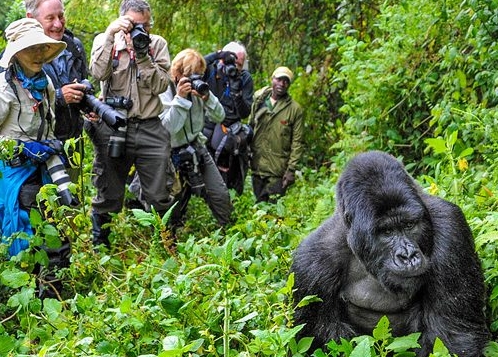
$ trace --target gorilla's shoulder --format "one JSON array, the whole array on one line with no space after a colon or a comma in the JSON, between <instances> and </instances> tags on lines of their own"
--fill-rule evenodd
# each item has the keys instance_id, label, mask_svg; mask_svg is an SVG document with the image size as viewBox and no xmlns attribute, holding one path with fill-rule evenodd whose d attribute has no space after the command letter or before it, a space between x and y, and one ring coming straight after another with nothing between
<instances>
[{"instance_id":1,"label":"gorilla's shoulder","mask_svg":"<svg viewBox=\"0 0 498 357\"><path fill-rule=\"evenodd\" d=\"M474 243L472 233L464 214L459 206L451 202L439 197L424 193L421 195L424 203L430 215L431 223L433 227L437 227L433 240L436 245L441 242L445 242L445 244L464 244L465 247L474 247Z\"/></svg>"},{"instance_id":2,"label":"gorilla's shoulder","mask_svg":"<svg viewBox=\"0 0 498 357\"><path fill-rule=\"evenodd\" d=\"M325 221L316 229L301 241L294 253L294 265L306 269L307 264L300 264L301 261L311 262L317 265L317 269L335 269L331 267L339 260L333 258L339 256L344 258L353 255L346 242L346 236L347 230L345 227L342 217L336 213Z\"/></svg>"}]
</instances>

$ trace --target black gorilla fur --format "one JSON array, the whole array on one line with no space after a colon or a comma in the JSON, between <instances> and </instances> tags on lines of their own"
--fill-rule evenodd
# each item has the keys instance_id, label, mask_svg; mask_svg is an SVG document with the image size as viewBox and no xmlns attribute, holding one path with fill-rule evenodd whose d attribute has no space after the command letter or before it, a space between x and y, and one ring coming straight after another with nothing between
<instances>
[{"instance_id":1,"label":"black gorilla fur","mask_svg":"<svg viewBox=\"0 0 498 357\"><path fill-rule=\"evenodd\" d=\"M329 340L349 339L362 334L370 334L380 318L385 315L389 318L394 335L404 335L414 332L421 332L419 356L426 356L431 352L435 338L439 337L451 351L461 357L479 356L490 337L485 318L485 289L483 276L470 229L459 207L440 198L424 193L395 158L383 152L373 151L360 154L352 159L338 181L336 189L336 208L334 214L300 244L295 253L291 271L295 273L295 304L308 295L316 295L323 300L298 309L294 315L296 324L305 324L300 336L315 336L313 348L323 347Z\"/></svg>"}]
</instances>

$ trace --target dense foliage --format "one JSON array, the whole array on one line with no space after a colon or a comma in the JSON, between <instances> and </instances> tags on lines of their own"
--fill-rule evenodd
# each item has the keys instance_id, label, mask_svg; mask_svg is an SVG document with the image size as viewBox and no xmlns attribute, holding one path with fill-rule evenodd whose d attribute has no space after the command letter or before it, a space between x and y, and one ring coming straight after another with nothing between
<instances>
[{"instance_id":1,"label":"dense foliage","mask_svg":"<svg viewBox=\"0 0 498 357\"><path fill-rule=\"evenodd\" d=\"M93 190L90 180L91 148L88 144L79 183L72 187L84 203L76 210L54 205L54 186L47 185L39 197L48 205L48 220L33 213L31 219L37 230L32 249L11 260L0 261L0 355L19 356L266 356L305 355L310 340L294 341L298 327L292 327L292 277L287 273L293 251L301 239L333 212L335 180L348 158L356 152L376 148L398 155L426 190L460 205L472 228L489 290L488 316L495 339L498 331L498 173L496 159L498 141L497 118L498 2L489 0L334 1L244 0L230 2L215 0L183 1L150 0L154 10L154 31L168 39L171 55L186 47L196 47L205 54L236 38L246 44L257 88L266 83L275 65L284 64L294 69L298 77L291 87L292 95L302 104L306 114L307 147L302 174L287 195L275 205L255 204L247 181L245 194L234 198L237 222L226 230L218 230L206 206L198 199L190 202L188 222L174 243L162 217L141 211L125 211L116 216L112 224L113 249L109 252L96 252L91 248L88 209ZM34 265L47 259L39 245L57 246L60 237L69 237L73 243L72 265L60 273L67 283L62 299L36 299ZM320 352L316 356L380 356L401 354L414 346L418 337L392 338L387 321L381 321L373 336L331 343L329 352ZM93 36L116 17L119 1L73 0L66 1L68 25L84 42L89 53ZM20 0L5 0L7 13L0 15L0 28L24 14ZM496 344L491 344L487 356L497 356ZM445 355L444 345L436 344L435 353ZM75 165L82 159L74 156Z\"/></svg>"}]
</instances>

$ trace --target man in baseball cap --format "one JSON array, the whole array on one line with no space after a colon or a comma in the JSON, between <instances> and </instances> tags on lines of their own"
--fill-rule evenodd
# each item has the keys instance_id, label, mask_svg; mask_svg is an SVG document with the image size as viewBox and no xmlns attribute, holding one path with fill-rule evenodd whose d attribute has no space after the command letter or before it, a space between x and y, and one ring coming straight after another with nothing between
<instances>
[{"instance_id":1,"label":"man in baseball cap","mask_svg":"<svg viewBox=\"0 0 498 357\"><path fill-rule=\"evenodd\" d=\"M265 201L274 202L280 196L284 195L288 187L295 182L295 172L298 168L299 161L303 152L303 145L302 141L304 128L303 113L301 106L289 95L288 91L294 76L292 71L288 67L280 66L273 71L271 79L271 86L264 87L255 93L249 122L254 131L254 135L251 145L252 157L251 162L253 191L257 201Z\"/></svg>"},{"instance_id":2,"label":"man in baseball cap","mask_svg":"<svg viewBox=\"0 0 498 357\"><path fill-rule=\"evenodd\" d=\"M272 75L272 78L286 78L290 81L288 82L291 83L293 79L293 73L288 67L282 66L275 69Z\"/></svg>"}]
</instances>

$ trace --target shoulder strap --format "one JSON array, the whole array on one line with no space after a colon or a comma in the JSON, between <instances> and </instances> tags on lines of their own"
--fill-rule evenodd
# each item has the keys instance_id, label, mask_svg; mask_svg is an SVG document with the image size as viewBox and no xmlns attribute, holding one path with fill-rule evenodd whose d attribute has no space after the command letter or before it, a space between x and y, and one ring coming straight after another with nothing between
<instances>
[{"instance_id":1,"label":"shoulder strap","mask_svg":"<svg viewBox=\"0 0 498 357\"><path fill-rule=\"evenodd\" d=\"M0 54L0 60L3 56L5 51L5 49L1 51ZM4 72L5 70L6 72L6 68L2 67L0 67L0 73Z\"/></svg>"},{"instance_id":2,"label":"shoulder strap","mask_svg":"<svg viewBox=\"0 0 498 357\"><path fill-rule=\"evenodd\" d=\"M66 49L74 55L72 56L79 58L81 57L81 53L79 49L72 38L66 35L64 39L67 45Z\"/></svg>"},{"instance_id":3,"label":"shoulder strap","mask_svg":"<svg viewBox=\"0 0 498 357\"><path fill-rule=\"evenodd\" d=\"M172 91L173 95L173 97L177 94L176 87L176 86L171 79L169 82L169 84L168 84Z\"/></svg>"}]
</instances>

